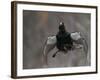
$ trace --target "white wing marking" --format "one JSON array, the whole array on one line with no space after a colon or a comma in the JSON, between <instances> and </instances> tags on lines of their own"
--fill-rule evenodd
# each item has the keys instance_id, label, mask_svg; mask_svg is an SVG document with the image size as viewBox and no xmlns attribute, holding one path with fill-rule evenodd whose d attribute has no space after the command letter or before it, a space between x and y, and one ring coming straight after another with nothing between
<instances>
[{"instance_id":1,"label":"white wing marking","mask_svg":"<svg viewBox=\"0 0 100 80\"><path fill-rule=\"evenodd\" d=\"M56 37L57 36L49 36L47 40L47 44L55 44L57 42Z\"/></svg>"},{"instance_id":2,"label":"white wing marking","mask_svg":"<svg viewBox=\"0 0 100 80\"><path fill-rule=\"evenodd\" d=\"M81 32L73 32L75 33L71 33L71 37L73 40L77 40L81 38L80 33Z\"/></svg>"},{"instance_id":3,"label":"white wing marking","mask_svg":"<svg viewBox=\"0 0 100 80\"><path fill-rule=\"evenodd\" d=\"M51 50L55 48L57 40L56 41L56 36L49 36L47 39L46 43L45 44L43 52L44 64L48 65L46 64L48 64L47 58L48 54Z\"/></svg>"}]
</instances>

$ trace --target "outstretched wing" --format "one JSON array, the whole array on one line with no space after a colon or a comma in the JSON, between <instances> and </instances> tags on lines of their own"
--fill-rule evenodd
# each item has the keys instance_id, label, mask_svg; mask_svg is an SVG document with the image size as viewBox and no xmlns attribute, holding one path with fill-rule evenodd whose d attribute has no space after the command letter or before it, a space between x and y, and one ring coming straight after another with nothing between
<instances>
[{"instance_id":1,"label":"outstretched wing","mask_svg":"<svg viewBox=\"0 0 100 80\"><path fill-rule=\"evenodd\" d=\"M71 38L74 40L79 40L81 37L80 32L74 32L72 33L71 34Z\"/></svg>"},{"instance_id":2,"label":"outstretched wing","mask_svg":"<svg viewBox=\"0 0 100 80\"><path fill-rule=\"evenodd\" d=\"M57 40L56 41L56 36L49 36L46 41L43 52L44 63L47 64L47 56L49 52L55 48Z\"/></svg>"},{"instance_id":3,"label":"outstretched wing","mask_svg":"<svg viewBox=\"0 0 100 80\"><path fill-rule=\"evenodd\" d=\"M73 32L75 33L71 33L71 38L75 41L77 41L75 42L82 45L85 52L86 54L88 51L88 45L86 40L83 35L79 32ZM80 45L79 44L79 46L80 46Z\"/></svg>"}]
</instances>

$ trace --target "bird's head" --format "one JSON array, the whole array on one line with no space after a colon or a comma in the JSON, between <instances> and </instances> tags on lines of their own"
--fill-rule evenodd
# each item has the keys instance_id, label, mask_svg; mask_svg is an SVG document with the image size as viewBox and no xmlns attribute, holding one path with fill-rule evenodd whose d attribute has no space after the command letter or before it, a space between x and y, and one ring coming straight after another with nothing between
<instances>
[{"instance_id":1,"label":"bird's head","mask_svg":"<svg viewBox=\"0 0 100 80\"><path fill-rule=\"evenodd\" d=\"M61 32L65 31L65 26L63 22L60 22L59 27L59 31L63 31Z\"/></svg>"}]
</instances>

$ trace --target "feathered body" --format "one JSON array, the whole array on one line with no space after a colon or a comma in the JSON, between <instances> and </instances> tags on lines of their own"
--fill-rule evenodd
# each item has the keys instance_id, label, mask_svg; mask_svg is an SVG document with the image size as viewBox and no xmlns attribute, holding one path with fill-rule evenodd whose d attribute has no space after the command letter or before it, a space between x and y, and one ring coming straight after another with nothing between
<instances>
[{"instance_id":1,"label":"feathered body","mask_svg":"<svg viewBox=\"0 0 100 80\"><path fill-rule=\"evenodd\" d=\"M57 40L57 44L56 45L58 49L62 51L66 51L66 49L71 49L73 44L73 41L69 32L68 33L65 29L65 27L63 23L59 26L59 31L56 36Z\"/></svg>"}]
</instances>

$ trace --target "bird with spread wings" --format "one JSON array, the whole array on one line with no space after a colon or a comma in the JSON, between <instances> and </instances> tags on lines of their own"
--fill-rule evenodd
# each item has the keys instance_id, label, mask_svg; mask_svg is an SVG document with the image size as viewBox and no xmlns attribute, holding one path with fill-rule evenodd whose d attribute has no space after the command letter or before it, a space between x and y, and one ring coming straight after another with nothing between
<instances>
[{"instance_id":1,"label":"bird with spread wings","mask_svg":"<svg viewBox=\"0 0 100 80\"><path fill-rule=\"evenodd\" d=\"M83 38L82 37L80 33L81 32L76 32L70 33L66 31L65 26L63 22L60 22L59 26L59 30L57 34L52 36L49 36L46 41L43 52L43 57L45 64L48 64L48 60L47 59L48 53L56 47L57 48L56 52L52 55L53 59L57 54L58 52L63 51L61 52L66 53L70 50L84 48L85 53L87 53L88 47L85 39Z\"/></svg>"}]
</instances>

